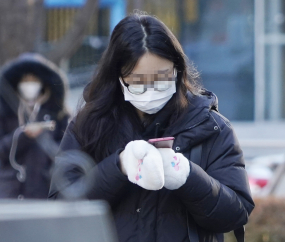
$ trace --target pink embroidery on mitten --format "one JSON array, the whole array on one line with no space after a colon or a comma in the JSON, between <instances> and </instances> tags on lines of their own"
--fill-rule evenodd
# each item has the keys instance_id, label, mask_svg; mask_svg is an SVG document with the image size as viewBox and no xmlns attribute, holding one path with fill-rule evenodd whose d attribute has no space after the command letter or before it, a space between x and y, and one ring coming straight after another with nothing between
<instances>
[{"instance_id":1,"label":"pink embroidery on mitten","mask_svg":"<svg viewBox=\"0 0 285 242\"><path fill-rule=\"evenodd\" d=\"M142 176L138 174L141 172L141 165L143 164L143 160L141 159L139 159L138 162L138 172L135 178L137 181L142 178Z\"/></svg>"},{"instance_id":2,"label":"pink embroidery on mitten","mask_svg":"<svg viewBox=\"0 0 285 242\"><path fill-rule=\"evenodd\" d=\"M174 168L177 172L179 170L179 166L178 166L180 162L178 162L174 167Z\"/></svg>"},{"instance_id":3,"label":"pink embroidery on mitten","mask_svg":"<svg viewBox=\"0 0 285 242\"><path fill-rule=\"evenodd\" d=\"M140 179L140 176L137 174L135 178L137 181Z\"/></svg>"},{"instance_id":4,"label":"pink embroidery on mitten","mask_svg":"<svg viewBox=\"0 0 285 242\"><path fill-rule=\"evenodd\" d=\"M179 170L179 166L178 166L180 162L180 158L178 162L179 163L171 162L173 168L174 166L175 171L178 171ZM177 161L177 157L176 156L172 157L176 160L174 161Z\"/></svg>"}]
</instances>

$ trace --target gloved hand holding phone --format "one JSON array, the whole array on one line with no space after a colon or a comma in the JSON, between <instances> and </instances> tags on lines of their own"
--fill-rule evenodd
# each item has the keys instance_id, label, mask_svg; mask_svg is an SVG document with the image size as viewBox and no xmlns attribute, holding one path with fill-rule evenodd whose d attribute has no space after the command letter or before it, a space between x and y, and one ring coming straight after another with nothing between
<instances>
[{"instance_id":1,"label":"gloved hand holding phone","mask_svg":"<svg viewBox=\"0 0 285 242\"><path fill-rule=\"evenodd\" d=\"M120 163L122 172L127 175L129 180L134 183L148 190L158 190L164 187L170 190L178 189L180 187L185 183L190 171L190 167L188 159L184 157L181 153L176 153L171 149L174 137L169 137L167 138L153 139L148 141L149 143L143 140L132 141L128 143L124 151L120 155Z\"/></svg>"},{"instance_id":2,"label":"gloved hand holding phone","mask_svg":"<svg viewBox=\"0 0 285 242\"><path fill-rule=\"evenodd\" d=\"M128 176L129 181L138 185L148 190L158 190L162 188L164 184L164 178L163 165L162 158L158 150L152 145L143 140L135 140L137 141L132 141L127 144L124 151L120 153L120 158L121 170L124 174Z\"/></svg>"},{"instance_id":3,"label":"gloved hand holding phone","mask_svg":"<svg viewBox=\"0 0 285 242\"><path fill-rule=\"evenodd\" d=\"M190 171L190 167L188 159L182 154L180 153L175 153L173 149L169 148L157 148L160 153L163 161L164 175L165 182L164 187L170 190L174 190L180 188L186 181L189 175Z\"/></svg>"},{"instance_id":4,"label":"gloved hand holding phone","mask_svg":"<svg viewBox=\"0 0 285 242\"><path fill-rule=\"evenodd\" d=\"M56 125L55 121L45 121L43 122L35 122L26 124L26 126L24 128L24 133L30 138L37 138L44 130L48 130L53 131L55 129L55 125Z\"/></svg>"}]
</instances>

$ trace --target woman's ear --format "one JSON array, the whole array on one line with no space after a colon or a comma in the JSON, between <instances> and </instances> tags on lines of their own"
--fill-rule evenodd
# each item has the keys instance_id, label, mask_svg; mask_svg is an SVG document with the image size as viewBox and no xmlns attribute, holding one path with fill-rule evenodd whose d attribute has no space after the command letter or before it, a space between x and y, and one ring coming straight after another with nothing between
<instances>
[{"instance_id":1,"label":"woman's ear","mask_svg":"<svg viewBox=\"0 0 285 242\"><path fill-rule=\"evenodd\" d=\"M173 74L176 78L177 76L177 70L174 66L173 70Z\"/></svg>"},{"instance_id":2,"label":"woman's ear","mask_svg":"<svg viewBox=\"0 0 285 242\"><path fill-rule=\"evenodd\" d=\"M122 91L123 95L124 94L124 90L123 85L124 85L121 77L119 77L120 85L121 83L120 87Z\"/></svg>"}]
</instances>

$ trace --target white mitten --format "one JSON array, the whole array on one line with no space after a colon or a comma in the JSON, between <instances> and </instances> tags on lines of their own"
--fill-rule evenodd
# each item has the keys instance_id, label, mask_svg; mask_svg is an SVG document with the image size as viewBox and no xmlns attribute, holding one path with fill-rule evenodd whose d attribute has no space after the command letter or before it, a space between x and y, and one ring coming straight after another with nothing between
<instances>
[{"instance_id":1,"label":"white mitten","mask_svg":"<svg viewBox=\"0 0 285 242\"><path fill-rule=\"evenodd\" d=\"M152 145L143 140L135 140L137 141L132 141L127 144L123 152L121 160L121 167L128 177L129 181L130 181L148 190L157 190L161 189L164 185L164 178L163 165L162 158L159 151Z\"/></svg>"},{"instance_id":2,"label":"white mitten","mask_svg":"<svg viewBox=\"0 0 285 242\"><path fill-rule=\"evenodd\" d=\"M163 160L164 174L165 182L164 187L170 190L174 190L179 188L180 187L185 183L190 172L190 167L188 159L184 157L181 153L175 153L172 149L168 148L158 148Z\"/></svg>"}]
</instances>

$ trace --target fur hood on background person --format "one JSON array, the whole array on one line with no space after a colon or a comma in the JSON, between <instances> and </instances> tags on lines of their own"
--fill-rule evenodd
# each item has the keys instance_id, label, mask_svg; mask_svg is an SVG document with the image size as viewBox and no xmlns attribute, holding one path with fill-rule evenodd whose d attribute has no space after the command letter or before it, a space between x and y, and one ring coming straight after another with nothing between
<instances>
[{"instance_id":1,"label":"fur hood on background person","mask_svg":"<svg viewBox=\"0 0 285 242\"><path fill-rule=\"evenodd\" d=\"M26 53L11 61L4 65L0 73L0 116L17 116L17 112L19 107L19 97L17 88L18 84L23 77L28 74L31 74L40 79L43 85L42 94L49 92L48 99L41 105L41 109L48 110L59 120L68 114L65 104L65 99L68 83L66 75L54 64L39 54L31 53Z\"/></svg>"},{"instance_id":2,"label":"fur hood on background person","mask_svg":"<svg viewBox=\"0 0 285 242\"><path fill-rule=\"evenodd\" d=\"M46 199L49 190L51 169L53 169L54 157L58 149L58 147L68 123L69 114L65 106L65 95L67 88L67 79L63 73L52 63L38 54L29 54L24 54L4 65L0 73L0 198L33 198ZM21 96L18 87L19 82L30 74L37 78L42 84L40 95L36 100L30 103ZM28 123L54 121L55 125L55 130L45 130L36 137L29 136L18 128ZM21 166L22 175L25 174L25 180L19 180L20 168ZM10 158L14 151L14 159ZM12 153L13 147L15 147Z\"/></svg>"}]
</instances>

